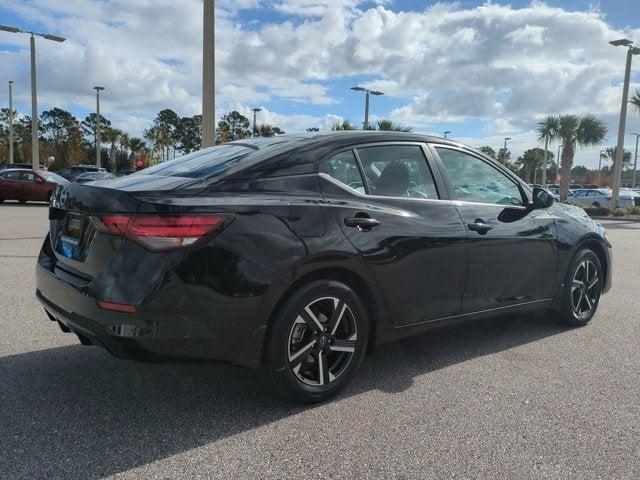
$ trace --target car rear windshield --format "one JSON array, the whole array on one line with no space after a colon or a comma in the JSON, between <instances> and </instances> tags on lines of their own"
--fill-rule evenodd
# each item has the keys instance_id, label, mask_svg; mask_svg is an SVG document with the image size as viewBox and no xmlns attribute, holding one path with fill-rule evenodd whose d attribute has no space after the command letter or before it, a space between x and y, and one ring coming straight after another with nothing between
<instances>
[{"instance_id":1,"label":"car rear windshield","mask_svg":"<svg viewBox=\"0 0 640 480\"><path fill-rule=\"evenodd\" d=\"M250 165L259 160L263 159L266 153L290 142L286 139L274 137L268 138L259 138L229 143L197 151L145 169L140 172L141 174L186 177L190 178L219 177L231 170L237 170Z\"/></svg>"}]
</instances>

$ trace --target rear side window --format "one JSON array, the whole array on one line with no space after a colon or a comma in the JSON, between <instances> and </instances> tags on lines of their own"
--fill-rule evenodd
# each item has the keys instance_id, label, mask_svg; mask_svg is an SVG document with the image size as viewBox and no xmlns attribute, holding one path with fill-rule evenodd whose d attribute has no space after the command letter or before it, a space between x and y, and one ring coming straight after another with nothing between
<instances>
[{"instance_id":1,"label":"rear side window","mask_svg":"<svg viewBox=\"0 0 640 480\"><path fill-rule=\"evenodd\" d=\"M417 145L383 145L377 146L358 148L357 151L371 194L379 196L401 197L431 199L437 199L438 195L434 180L421 147Z\"/></svg>"},{"instance_id":2,"label":"rear side window","mask_svg":"<svg viewBox=\"0 0 640 480\"><path fill-rule=\"evenodd\" d=\"M361 193L365 193L363 180L354 155L352 151L345 151L334 156L327 161L327 173L332 177L342 183L356 190Z\"/></svg>"}]
</instances>

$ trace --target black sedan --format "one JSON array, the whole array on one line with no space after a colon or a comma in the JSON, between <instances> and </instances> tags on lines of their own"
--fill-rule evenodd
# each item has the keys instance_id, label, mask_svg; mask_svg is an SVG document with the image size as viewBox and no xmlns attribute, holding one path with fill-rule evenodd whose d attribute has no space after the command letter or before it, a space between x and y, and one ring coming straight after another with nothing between
<instances>
[{"instance_id":1,"label":"black sedan","mask_svg":"<svg viewBox=\"0 0 640 480\"><path fill-rule=\"evenodd\" d=\"M601 295L610 288L612 263L604 228L575 207L557 203L546 189L531 189L508 170L478 152L453 141L413 134L358 132L247 139L202 150L125 177L83 185L65 184L55 189L50 208L50 230L37 261L37 295L51 320L77 335L82 343L99 345L117 357L152 362L223 360L263 371L263 376L278 393L303 402L321 401L337 393L350 382L367 353L380 343L460 320L501 313L547 310L564 324L580 326L591 321Z\"/></svg>"}]
</instances>

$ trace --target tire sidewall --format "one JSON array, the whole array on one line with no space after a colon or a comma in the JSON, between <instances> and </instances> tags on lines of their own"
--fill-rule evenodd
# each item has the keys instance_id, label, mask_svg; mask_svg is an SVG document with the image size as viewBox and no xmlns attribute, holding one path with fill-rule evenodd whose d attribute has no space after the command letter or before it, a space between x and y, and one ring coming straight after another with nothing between
<instances>
[{"instance_id":1,"label":"tire sidewall","mask_svg":"<svg viewBox=\"0 0 640 480\"><path fill-rule=\"evenodd\" d=\"M279 310L274 319L267 337L267 348L264 367L273 386L278 393L293 400L309 403L321 401L334 395L348 385L363 361L366 351L369 334L369 324L365 308L360 298L353 290L343 283L333 280L317 280L298 288ZM335 297L347 304L353 314L358 332L355 353L345 371L335 380L321 387L308 385L300 381L289 367L287 351L290 331L300 311L311 302L319 298L329 296Z\"/></svg>"},{"instance_id":2,"label":"tire sidewall","mask_svg":"<svg viewBox=\"0 0 640 480\"><path fill-rule=\"evenodd\" d=\"M565 289L562 315L567 324L580 326L588 324L595 314L599 305L602 292L603 271L601 263L597 255L592 251L588 249L583 249L578 251L572 260L566 276L565 283L566 287ZM595 301L595 305L590 315L586 317L578 317L574 311L572 306L571 289L573 278L579 265L583 260L589 260L595 265L598 273L598 294Z\"/></svg>"}]
</instances>

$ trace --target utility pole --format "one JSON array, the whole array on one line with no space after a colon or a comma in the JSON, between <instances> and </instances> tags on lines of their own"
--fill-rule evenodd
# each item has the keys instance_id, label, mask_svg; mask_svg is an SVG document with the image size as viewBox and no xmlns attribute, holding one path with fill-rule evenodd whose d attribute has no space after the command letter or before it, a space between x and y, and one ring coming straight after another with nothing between
<instances>
[{"instance_id":1,"label":"utility pole","mask_svg":"<svg viewBox=\"0 0 640 480\"><path fill-rule=\"evenodd\" d=\"M13 134L13 112L12 91L12 87L13 81L9 79L9 163L12 164L14 163L14 155Z\"/></svg>"},{"instance_id":2,"label":"utility pole","mask_svg":"<svg viewBox=\"0 0 640 480\"><path fill-rule=\"evenodd\" d=\"M32 108L31 124L32 148L32 165L34 170L38 169L39 165L39 148L38 125L37 91L36 82L36 72L35 49L35 39L33 34L30 35L30 60L31 86Z\"/></svg>"},{"instance_id":3,"label":"utility pole","mask_svg":"<svg viewBox=\"0 0 640 480\"><path fill-rule=\"evenodd\" d=\"M560 169L561 162L560 158L561 154L561 149L563 146L561 143L558 147L558 151L556 163L556 174L554 179L554 183L555 185Z\"/></svg>"},{"instance_id":4,"label":"utility pole","mask_svg":"<svg viewBox=\"0 0 640 480\"><path fill-rule=\"evenodd\" d=\"M634 166L633 175L633 181L632 188L635 188L637 184L637 173L638 151L638 146L640 135L640 133L633 133L632 135L636 135L635 154Z\"/></svg>"},{"instance_id":5,"label":"utility pole","mask_svg":"<svg viewBox=\"0 0 640 480\"><path fill-rule=\"evenodd\" d=\"M550 139L548 134L546 135L545 136L545 143L543 160L542 179L541 183L543 188L546 188L547 180L547 175L548 153L548 147Z\"/></svg>"},{"instance_id":6,"label":"utility pole","mask_svg":"<svg viewBox=\"0 0 640 480\"><path fill-rule=\"evenodd\" d=\"M31 119L32 149L32 164L34 169L39 168L39 150L38 127L37 92L36 83L35 39L34 36L36 35L51 41L64 42L65 38L56 35L45 33L39 33L32 31L27 31L15 26L0 25L0 31L15 33L22 33L30 35L30 65L31 87L32 111Z\"/></svg>"},{"instance_id":7,"label":"utility pole","mask_svg":"<svg viewBox=\"0 0 640 480\"><path fill-rule=\"evenodd\" d=\"M624 154L624 140L626 124L626 115L628 107L628 97L632 59L633 55L640 54L640 49L632 46L632 41L624 39L609 42L611 45L628 47L627 52L622 98L618 131L617 146L615 151L614 170L613 182L612 203L613 208L618 207L619 201L619 194L621 183L622 166Z\"/></svg>"},{"instance_id":8,"label":"utility pole","mask_svg":"<svg viewBox=\"0 0 640 480\"><path fill-rule=\"evenodd\" d=\"M96 122L95 138L96 158L96 166L101 168L101 136L100 101L100 91L105 89L105 87L99 86L95 86L92 88L96 90L96 111L97 115Z\"/></svg>"},{"instance_id":9,"label":"utility pole","mask_svg":"<svg viewBox=\"0 0 640 480\"><path fill-rule=\"evenodd\" d=\"M215 123L215 34L214 0L203 0L203 82L202 105L202 148L209 147L214 145Z\"/></svg>"}]
</instances>

